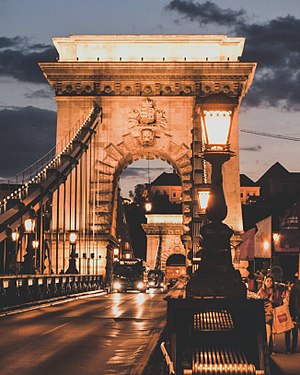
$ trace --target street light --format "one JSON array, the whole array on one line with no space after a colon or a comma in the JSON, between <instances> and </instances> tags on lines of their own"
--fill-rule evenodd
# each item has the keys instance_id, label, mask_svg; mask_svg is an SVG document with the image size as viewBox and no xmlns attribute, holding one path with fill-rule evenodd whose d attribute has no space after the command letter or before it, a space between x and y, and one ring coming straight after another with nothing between
<instances>
[{"instance_id":1,"label":"street light","mask_svg":"<svg viewBox=\"0 0 300 375\"><path fill-rule=\"evenodd\" d=\"M71 249L69 261L69 266L66 272L68 274L78 274L79 272L76 267L76 248L77 232L75 231L70 231L69 236L69 240L71 247Z\"/></svg>"},{"instance_id":2,"label":"street light","mask_svg":"<svg viewBox=\"0 0 300 375\"><path fill-rule=\"evenodd\" d=\"M150 157L148 152L147 163L148 182L146 192L147 196L146 194L145 208L146 212L150 212L152 209L152 204L149 197L150 197L151 189L150 171Z\"/></svg>"},{"instance_id":3,"label":"street light","mask_svg":"<svg viewBox=\"0 0 300 375\"><path fill-rule=\"evenodd\" d=\"M12 258L10 262L9 271L9 273L16 274L17 272L17 259L19 243L20 233L16 230L11 233L11 238L14 245L12 253Z\"/></svg>"},{"instance_id":4,"label":"street light","mask_svg":"<svg viewBox=\"0 0 300 375\"><path fill-rule=\"evenodd\" d=\"M39 247L39 241L35 239L35 240L32 241L32 246L34 254L34 257L33 255L35 262L35 269L37 265L37 251Z\"/></svg>"},{"instance_id":5,"label":"street light","mask_svg":"<svg viewBox=\"0 0 300 375\"><path fill-rule=\"evenodd\" d=\"M222 175L222 165L231 158L234 154L229 147L229 140L233 114L232 108L221 107L221 109L209 108L205 108L202 112L201 116L204 138L204 152L200 154L211 164L212 168L211 184L210 193L206 210L206 215L209 222L200 229L200 233L203 239L202 241L203 249L201 262L198 269L191 277L187 285L187 296L192 297L198 296L203 297L211 296L214 297L246 297L246 287L242 281L240 273L234 269L232 264L231 253L230 239L233 233L232 229L222 222L227 217L227 207L224 195Z\"/></svg>"},{"instance_id":6,"label":"street light","mask_svg":"<svg viewBox=\"0 0 300 375\"><path fill-rule=\"evenodd\" d=\"M34 251L31 238L33 237L35 229L36 222L35 217L35 212L36 211L32 210L29 212L30 216L30 217L25 220L24 223L24 233L26 236L26 252L24 256L23 273L26 274L33 274L35 273L34 260Z\"/></svg>"}]
</instances>

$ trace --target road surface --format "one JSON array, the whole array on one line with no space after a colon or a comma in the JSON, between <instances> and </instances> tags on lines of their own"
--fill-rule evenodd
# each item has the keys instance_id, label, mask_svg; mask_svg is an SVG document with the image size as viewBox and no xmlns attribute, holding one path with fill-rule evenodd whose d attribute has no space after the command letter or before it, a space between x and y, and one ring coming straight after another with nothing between
<instances>
[{"instance_id":1,"label":"road surface","mask_svg":"<svg viewBox=\"0 0 300 375\"><path fill-rule=\"evenodd\" d=\"M162 300L164 294L132 293L98 295L70 302L44 307L26 312L0 317L0 374L7 375L90 375L131 374L144 363L150 347L157 338L159 332L165 321L166 315L166 302Z\"/></svg>"}]
</instances>

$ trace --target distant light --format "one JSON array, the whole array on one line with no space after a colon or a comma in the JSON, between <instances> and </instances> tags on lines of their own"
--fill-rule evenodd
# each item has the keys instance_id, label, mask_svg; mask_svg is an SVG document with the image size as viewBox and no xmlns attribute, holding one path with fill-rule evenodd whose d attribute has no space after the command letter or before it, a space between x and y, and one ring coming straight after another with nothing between
<instances>
[{"instance_id":1,"label":"distant light","mask_svg":"<svg viewBox=\"0 0 300 375\"><path fill-rule=\"evenodd\" d=\"M77 233L73 232L72 231L69 235L69 240L71 244L75 244L77 239Z\"/></svg>"},{"instance_id":2,"label":"distant light","mask_svg":"<svg viewBox=\"0 0 300 375\"><path fill-rule=\"evenodd\" d=\"M152 209L152 203L148 201L148 202L145 203L145 208L146 212L150 212Z\"/></svg>"},{"instance_id":3,"label":"distant light","mask_svg":"<svg viewBox=\"0 0 300 375\"><path fill-rule=\"evenodd\" d=\"M114 250L114 255L117 256L119 255L119 249L118 248L114 248L113 252Z\"/></svg>"},{"instance_id":4,"label":"distant light","mask_svg":"<svg viewBox=\"0 0 300 375\"><path fill-rule=\"evenodd\" d=\"M32 243L33 250L34 248L35 250L38 249L39 245L39 241L37 240L33 240Z\"/></svg>"},{"instance_id":5,"label":"distant light","mask_svg":"<svg viewBox=\"0 0 300 375\"><path fill-rule=\"evenodd\" d=\"M15 231L13 232L12 232L11 236L12 238L13 243L14 242L18 241L19 237L19 232Z\"/></svg>"},{"instance_id":6,"label":"distant light","mask_svg":"<svg viewBox=\"0 0 300 375\"><path fill-rule=\"evenodd\" d=\"M28 218L30 219L26 219L24 223L25 232L27 233L31 233L34 232L35 226L35 221L36 220Z\"/></svg>"}]
</instances>

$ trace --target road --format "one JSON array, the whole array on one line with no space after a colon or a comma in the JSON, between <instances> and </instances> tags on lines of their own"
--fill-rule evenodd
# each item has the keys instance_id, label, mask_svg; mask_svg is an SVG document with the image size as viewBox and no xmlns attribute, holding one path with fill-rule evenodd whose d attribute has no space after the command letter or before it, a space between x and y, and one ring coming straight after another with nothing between
<instances>
[{"instance_id":1,"label":"road","mask_svg":"<svg viewBox=\"0 0 300 375\"><path fill-rule=\"evenodd\" d=\"M142 364L153 339L157 338L158 326L162 324L166 317L166 302L162 300L163 294L131 293L99 295L70 302L41 308L18 314L0 317L0 375L7 375L78 375L90 375L131 374L138 363Z\"/></svg>"}]
</instances>

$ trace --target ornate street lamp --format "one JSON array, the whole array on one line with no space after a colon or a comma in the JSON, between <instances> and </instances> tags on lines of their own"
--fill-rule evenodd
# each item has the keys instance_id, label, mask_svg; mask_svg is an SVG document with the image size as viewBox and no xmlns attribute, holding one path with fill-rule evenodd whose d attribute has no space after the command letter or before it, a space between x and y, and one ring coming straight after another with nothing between
<instances>
[{"instance_id":1,"label":"ornate street lamp","mask_svg":"<svg viewBox=\"0 0 300 375\"><path fill-rule=\"evenodd\" d=\"M147 163L147 168L148 178L148 182L146 190L146 195L147 193L145 204L145 208L146 212L150 212L152 209L152 204L149 197L150 197L151 189L150 171L150 157L148 152Z\"/></svg>"},{"instance_id":2,"label":"ornate street lamp","mask_svg":"<svg viewBox=\"0 0 300 375\"><path fill-rule=\"evenodd\" d=\"M77 235L77 231L70 231L69 234L69 240L71 248L69 262L69 266L66 272L66 274L78 274L79 272L76 267L76 245Z\"/></svg>"},{"instance_id":3,"label":"ornate street lamp","mask_svg":"<svg viewBox=\"0 0 300 375\"><path fill-rule=\"evenodd\" d=\"M35 212L36 211L32 210L29 212L30 216L30 217L25 220L24 223L24 233L26 237L26 252L24 256L24 261L22 271L22 273L27 274L33 274L35 273L34 260L34 252L35 252L32 245L32 239L34 235L35 228L36 222L35 216Z\"/></svg>"},{"instance_id":4,"label":"ornate street lamp","mask_svg":"<svg viewBox=\"0 0 300 375\"><path fill-rule=\"evenodd\" d=\"M187 296L192 297L196 296L205 297L209 296L216 297L246 297L246 289L239 272L235 270L232 264L231 253L230 239L233 233L232 229L222 222L226 218L227 212L227 206L225 200L222 182L222 165L231 158L234 154L229 148L229 139L233 114L232 108L225 107L218 110L208 108L202 111L202 120L203 132L205 137L204 146L204 152L200 155L211 164L212 168L211 184L210 193L206 210L206 215L209 222L200 229L200 233L203 239L202 242L203 249L201 262L197 271L192 275L187 287Z\"/></svg>"},{"instance_id":5,"label":"ornate street lamp","mask_svg":"<svg viewBox=\"0 0 300 375\"><path fill-rule=\"evenodd\" d=\"M17 258L19 246L19 243L20 233L16 230L11 233L11 239L14 245L13 248L11 260L10 262L9 273L16 274L17 272Z\"/></svg>"}]
</instances>

